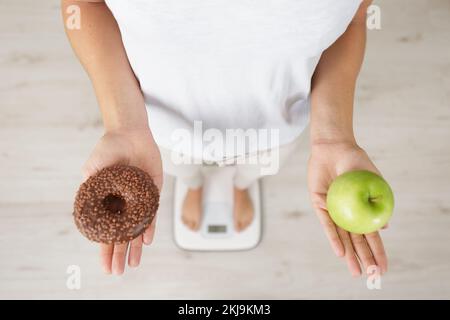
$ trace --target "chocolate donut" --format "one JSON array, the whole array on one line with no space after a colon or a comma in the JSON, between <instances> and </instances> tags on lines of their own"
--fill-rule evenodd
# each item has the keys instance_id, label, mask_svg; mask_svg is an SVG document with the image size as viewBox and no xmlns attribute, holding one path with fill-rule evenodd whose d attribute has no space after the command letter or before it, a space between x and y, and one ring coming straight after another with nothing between
<instances>
[{"instance_id":1,"label":"chocolate donut","mask_svg":"<svg viewBox=\"0 0 450 320\"><path fill-rule=\"evenodd\" d=\"M149 174L136 167L124 165L115 165L103 169L91 177L81 185L77 193L74 205L74 218L76 226L84 236L93 241L107 244L128 242L142 234L151 223L159 206L159 191Z\"/></svg>"}]
</instances>

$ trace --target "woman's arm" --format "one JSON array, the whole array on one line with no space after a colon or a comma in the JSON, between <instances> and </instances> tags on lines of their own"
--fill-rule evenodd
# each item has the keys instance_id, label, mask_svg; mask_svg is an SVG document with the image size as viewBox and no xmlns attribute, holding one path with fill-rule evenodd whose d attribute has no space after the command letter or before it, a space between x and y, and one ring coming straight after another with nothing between
<instances>
[{"instance_id":1,"label":"woman's arm","mask_svg":"<svg viewBox=\"0 0 450 320\"><path fill-rule=\"evenodd\" d=\"M66 32L75 53L88 74L93 84L102 115L106 131L128 128L144 128L148 127L147 116L143 96L136 78L130 66L122 41L118 26L111 12L103 1L84 1L62 0L62 11L65 23L68 17L67 6L76 5L80 7L81 17L81 28L70 30L64 22Z\"/></svg>"},{"instance_id":2,"label":"woman's arm","mask_svg":"<svg viewBox=\"0 0 450 320\"><path fill-rule=\"evenodd\" d=\"M387 271L387 259L381 238L378 232L365 235L351 234L336 226L331 219L326 209L326 195L330 184L339 175L349 170L364 169L380 174L377 169L364 151L357 145L353 130L353 104L356 80L362 64L365 49L366 33L366 12L371 1L365 0L361 5L356 15L344 34L330 47L323 54L313 77L311 97L311 153L308 172L308 183L313 206L334 251L337 256L344 257L352 275L357 276L363 272L362 268L368 271L370 266L377 266L380 273Z\"/></svg>"},{"instance_id":3,"label":"woman's arm","mask_svg":"<svg viewBox=\"0 0 450 320\"><path fill-rule=\"evenodd\" d=\"M311 125L311 139L312 143L343 141L348 142L354 142L353 127L353 105L355 85L361 66L364 57L366 38L366 13L371 1L365 0L361 5L356 15L344 34L330 47L324 52L320 60L313 77L312 84L311 100L312 104Z\"/></svg>"},{"instance_id":4,"label":"woman's arm","mask_svg":"<svg viewBox=\"0 0 450 320\"><path fill-rule=\"evenodd\" d=\"M122 41L119 29L113 15L103 1L78 1L62 0L62 9L67 35L77 56L87 72L93 84L102 115L105 129L105 133L97 144L83 168L85 179L103 168L118 163L136 166L148 172L152 177L157 186L161 190L163 177L160 153L149 129L146 110L142 93L137 80L129 64ZM135 267L139 265L141 257L143 243L150 244L154 236L156 219L152 223L143 235L126 244L101 244L100 249L101 262L105 273L123 274L128 254L128 266ZM67 8L70 4L79 6L81 14L81 28L73 30L67 27L66 22L68 17Z\"/></svg>"}]
</instances>

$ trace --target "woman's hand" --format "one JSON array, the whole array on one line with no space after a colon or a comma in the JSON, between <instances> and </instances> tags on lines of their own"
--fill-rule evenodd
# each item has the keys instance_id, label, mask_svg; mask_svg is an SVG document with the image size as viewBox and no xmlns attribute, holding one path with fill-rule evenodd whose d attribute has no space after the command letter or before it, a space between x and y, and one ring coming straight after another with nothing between
<instances>
[{"instance_id":1,"label":"woman's hand","mask_svg":"<svg viewBox=\"0 0 450 320\"><path fill-rule=\"evenodd\" d=\"M108 132L101 138L83 168L83 174L85 179L94 174L103 168L117 163L136 166L149 173L161 192L163 177L160 153L158 147L154 141L149 128L143 129L119 130ZM152 242L155 230L156 216L152 223L143 234L129 243L123 244L100 244L100 251L101 263L105 273L123 274L124 270L128 251L128 265L131 267L137 267L140 262L143 243L148 245Z\"/></svg>"},{"instance_id":2,"label":"woman's hand","mask_svg":"<svg viewBox=\"0 0 450 320\"><path fill-rule=\"evenodd\" d=\"M340 257L345 257L349 270L353 276L358 276L362 274L361 266L367 271L369 266L377 265L381 273L387 272L387 258L379 232L364 235L352 234L336 226L329 215L326 206L326 199L327 191L332 181L339 175L345 172L353 170L367 170L375 173L380 174L365 152L353 142L341 142L337 143L331 142L321 142L319 143L313 143L309 162L308 177L308 181L311 199L316 213L324 229L328 239L336 255Z\"/></svg>"}]
</instances>

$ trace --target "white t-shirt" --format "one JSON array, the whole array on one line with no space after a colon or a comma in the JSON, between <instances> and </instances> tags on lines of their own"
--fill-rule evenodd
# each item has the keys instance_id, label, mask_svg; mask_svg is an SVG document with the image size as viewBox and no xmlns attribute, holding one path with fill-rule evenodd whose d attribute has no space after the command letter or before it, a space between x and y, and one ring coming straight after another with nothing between
<instances>
[{"instance_id":1,"label":"white t-shirt","mask_svg":"<svg viewBox=\"0 0 450 320\"><path fill-rule=\"evenodd\" d=\"M125 48L131 65L139 81L145 98L151 130L158 144L169 149L180 148L180 137L187 132L193 132L191 146L200 143L206 144L213 140L204 138L209 128L210 138L229 129L253 129L259 133L265 130L272 139L258 142L249 138L246 130L237 139L247 139L246 153L273 147L291 142L305 129L309 119L309 99L311 78L323 51L333 43L346 30L362 0L106 0L107 4L118 22ZM189 148L184 151L195 157L205 157L204 148ZM239 152L234 149L225 151L227 157L234 156ZM220 157L215 149L210 158Z\"/></svg>"}]
</instances>

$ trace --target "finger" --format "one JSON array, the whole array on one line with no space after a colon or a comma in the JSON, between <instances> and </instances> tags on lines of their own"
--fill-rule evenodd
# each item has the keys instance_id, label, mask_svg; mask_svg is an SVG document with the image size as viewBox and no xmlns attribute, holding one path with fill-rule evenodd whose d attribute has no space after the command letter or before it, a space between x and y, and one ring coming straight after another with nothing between
<instances>
[{"instance_id":1,"label":"finger","mask_svg":"<svg viewBox=\"0 0 450 320\"><path fill-rule=\"evenodd\" d=\"M88 160L83 166L82 168L82 172L83 182L84 182L90 177L94 175L103 168L104 168L117 163L122 163L119 161L114 161L114 158L108 158L104 157L100 159L96 155L92 155Z\"/></svg>"},{"instance_id":2,"label":"finger","mask_svg":"<svg viewBox=\"0 0 450 320\"><path fill-rule=\"evenodd\" d=\"M124 243L126 244L118 244L114 245L113 255L112 262L112 270L114 274L119 275L123 274L125 268L126 252L127 254L128 243Z\"/></svg>"},{"instance_id":3,"label":"finger","mask_svg":"<svg viewBox=\"0 0 450 320\"><path fill-rule=\"evenodd\" d=\"M386 272L387 272L388 266L388 261L387 257L382 240L378 232L376 232L365 235L367 242L372 252L377 265L380 267L381 271L382 274Z\"/></svg>"},{"instance_id":4,"label":"finger","mask_svg":"<svg viewBox=\"0 0 450 320\"><path fill-rule=\"evenodd\" d=\"M146 245L150 245L153 241L154 236L155 232L157 216L157 214L153 219L152 223L150 225L145 231L143 235L143 243Z\"/></svg>"},{"instance_id":5,"label":"finger","mask_svg":"<svg viewBox=\"0 0 450 320\"><path fill-rule=\"evenodd\" d=\"M339 257L343 257L345 253L345 250L342 242L336 230L336 226L330 217L327 211L323 209L316 209L316 213L323 228L330 244L335 254Z\"/></svg>"},{"instance_id":6,"label":"finger","mask_svg":"<svg viewBox=\"0 0 450 320\"><path fill-rule=\"evenodd\" d=\"M382 227L383 230L387 229L389 226L389 225L387 222L386 225Z\"/></svg>"},{"instance_id":7,"label":"finger","mask_svg":"<svg viewBox=\"0 0 450 320\"><path fill-rule=\"evenodd\" d=\"M338 233L340 238L341 239L345 249L345 259L347 263L348 268L351 274L355 277L361 275L361 270L360 265L355 254L355 252L348 232L338 227L337 230Z\"/></svg>"},{"instance_id":8,"label":"finger","mask_svg":"<svg viewBox=\"0 0 450 320\"><path fill-rule=\"evenodd\" d=\"M111 269L113 250L114 246L113 244L101 244L100 247L100 254L101 264L103 271L107 274L111 274L112 270Z\"/></svg>"},{"instance_id":9,"label":"finger","mask_svg":"<svg viewBox=\"0 0 450 320\"><path fill-rule=\"evenodd\" d=\"M94 152L86 162L83 166L82 169L83 182L87 180L89 177L94 175L103 168L108 166L114 164L114 158L106 157L101 157L97 155L98 154Z\"/></svg>"},{"instance_id":10,"label":"finger","mask_svg":"<svg viewBox=\"0 0 450 320\"><path fill-rule=\"evenodd\" d=\"M97 171L98 170L94 168L93 165L92 166L89 160L87 163L82 166L82 182L85 182L90 176L94 175Z\"/></svg>"},{"instance_id":11,"label":"finger","mask_svg":"<svg viewBox=\"0 0 450 320\"><path fill-rule=\"evenodd\" d=\"M137 267L140 263L142 253L143 237L142 235L131 241L130 246L128 260L128 265L131 267Z\"/></svg>"},{"instance_id":12,"label":"finger","mask_svg":"<svg viewBox=\"0 0 450 320\"><path fill-rule=\"evenodd\" d=\"M83 165L82 170L84 180L86 180L91 176L95 174L102 169L109 166L116 164L128 164L128 160L125 155L127 154L123 149L123 145L119 148L110 146L107 139L106 141L103 137L95 147L85 164Z\"/></svg>"},{"instance_id":13,"label":"finger","mask_svg":"<svg viewBox=\"0 0 450 320\"><path fill-rule=\"evenodd\" d=\"M351 233L350 236L353 246L360 261L363 265L364 270L366 270L366 274L369 270L369 266L377 265L376 264L376 263L369 246L368 245L364 236L363 235L355 234Z\"/></svg>"}]
</instances>

